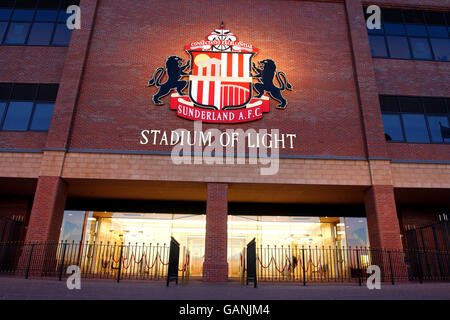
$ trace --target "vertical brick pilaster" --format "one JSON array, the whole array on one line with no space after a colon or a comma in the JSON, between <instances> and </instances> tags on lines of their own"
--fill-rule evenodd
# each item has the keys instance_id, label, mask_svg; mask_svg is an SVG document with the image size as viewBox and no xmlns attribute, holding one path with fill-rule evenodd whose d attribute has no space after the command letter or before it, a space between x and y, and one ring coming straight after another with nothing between
<instances>
[{"instance_id":1,"label":"vertical brick pilaster","mask_svg":"<svg viewBox=\"0 0 450 320\"><path fill-rule=\"evenodd\" d=\"M39 178L34 200L29 220L26 237L26 242L37 241L58 241L62 222L67 194L67 185L61 178L56 176L52 177L47 176L39 177Z\"/></svg>"},{"instance_id":2,"label":"vertical brick pilaster","mask_svg":"<svg viewBox=\"0 0 450 320\"><path fill-rule=\"evenodd\" d=\"M40 176L38 182L32 208L29 219L25 240L26 244L22 249L21 255L16 272L18 274L22 274L26 273L30 276L40 276L49 271L54 270L56 263L57 242L59 238L67 194L67 185L59 176Z\"/></svg>"},{"instance_id":3,"label":"vertical brick pilaster","mask_svg":"<svg viewBox=\"0 0 450 320\"><path fill-rule=\"evenodd\" d=\"M87 56L98 4L98 0L83 0L80 2L81 14L81 29L73 31L72 37L66 58L63 72L61 77L58 95L55 105L51 124L46 143L46 148L53 149L63 149L68 147L74 114L81 86L82 77Z\"/></svg>"},{"instance_id":4,"label":"vertical brick pilaster","mask_svg":"<svg viewBox=\"0 0 450 320\"><path fill-rule=\"evenodd\" d=\"M363 126L365 139L366 150L368 158L385 158L387 154L383 125L379 103L376 79L365 20L362 2L361 0L345 0L345 5L349 30L354 68L356 85L360 106Z\"/></svg>"},{"instance_id":5,"label":"vertical brick pilaster","mask_svg":"<svg viewBox=\"0 0 450 320\"><path fill-rule=\"evenodd\" d=\"M393 249L402 249L402 244L401 240L399 223L397 215L393 186L386 185L376 185L378 186L373 186L366 192L365 199L365 204L368 228L369 234L370 246L375 249L380 249L384 248Z\"/></svg>"},{"instance_id":6,"label":"vertical brick pilaster","mask_svg":"<svg viewBox=\"0 0 450 320\"><path fill-rule=\"evenodd\" d=\"M205 243L205 257L203 267L203 281L216 282L227 281L228 277L227 248L227 225L228 203L228 184L212 183L208 183L207 188L206 230Z\"/></svg>"},{"instance_id":7,"label":"vertical brick pilaster","mask_svg":"<svg viewBox=\"0 0 450 320\"><path fill-rule=\"evenodd\" d=\"M406 281L408 274L404 256L400 230L399 221L397 214L393 187L389 185L372 186L366 193L365 198L365 203L370 245L371 249L378 249L372 253L371 263L379 266L383 277L386 281L391 279L391 271L398 281ZM389 254L392 256L389 261Z\"/></svg>"}]
</instances>

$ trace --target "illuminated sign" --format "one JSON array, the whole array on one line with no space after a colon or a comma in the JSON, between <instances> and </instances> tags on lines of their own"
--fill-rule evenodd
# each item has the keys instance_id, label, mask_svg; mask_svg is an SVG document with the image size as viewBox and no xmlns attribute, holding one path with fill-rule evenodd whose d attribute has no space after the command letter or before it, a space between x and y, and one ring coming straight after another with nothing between
<instances>
[{"instance_id":1,"label":"illuminated sign","mask_svg":"<svg viewBox=\"0 0 450 320\"><path fill-rule=\"evenodd\" d=\"M275 61L268 59L258 62L258 64L252 63L252 58L258 53L258 49L249 44L237 40L236 36L224 28L223 23L221 27L210 34L206 40L193 42L184 48L190 56L190 60L184 63L182 58L175 56L170 56L166 61L165 67L157 68L148 86L156 86L159 90L153 97L153 104L162 106L161 98L171 93L170 98L170 109L176 110L178 116L187 119L211 123L241 123L261 119L264 113L270 111L269 104L269 96L279 102L278 109L286 109L287 101L282 95L282 90L293 90L285 74L276 70ZM161 84L161 80L167 72L167 81ZM274 85L274 78L278 80L279 86ZM188 93L183 92L189 86ZM181 79L188 76L188 81ZM189 74L185 71L189 68Z\"/></svg>"}]
</instances>

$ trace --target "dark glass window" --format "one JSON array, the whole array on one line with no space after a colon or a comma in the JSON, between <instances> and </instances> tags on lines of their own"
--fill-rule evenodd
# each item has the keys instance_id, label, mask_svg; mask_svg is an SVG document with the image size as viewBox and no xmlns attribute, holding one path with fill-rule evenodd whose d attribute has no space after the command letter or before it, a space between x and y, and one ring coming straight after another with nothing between
<instances>
[{"instance_id":1,"label":"dark glass window","mask_svg":"<svg viewBox=\"0 0 450 320\"><path fill-rule=\"evenodd\" d=\"M381 16L382 22L382 30L368 30L372 56L380 58L411 59L445 61L450 61L450 12L409 10L382 8ZM386 42L381 41L384 37ZM373 36L376 33L378 37Z\"/></svg>"},{"instance_id":2,"label":"dark glass window","mask_svg":"<svg viewBox=\"0 0 450 320\"><path fill-rule=\"evenodd\" d=\"M58 18L59 23L60 22L66 22L68 18L71 15L67 13L66 10L60 10Z\"/></svg>"},{"instance_id":3,"label":"dark glass window","mask_svg":"<svg viewBox=\"0 0 450 320\"><path fill-rule=\"evenodd\" d=\"M437 114L446 114L447 112L446 104L445 103L445 99L441 98L423 98L423 102L425 111L426 113Z\"/></svg>"},{"instance_id":4,"label":"dark glass window","mask_svg":"<svg viewBox=\"0 0 450 320\"><path fill-rule=\"evenodd\" d=\"M419 113L423 113L423 109L421 101L419 97L400 96L399 99L400 104L402 113L403 112Z\"/></svg>"},{"instance_id":5,"label":"dark glass window","mask_svg":"<svg viewBox=\"0 0 450 320\"><path fill-rule=\"evenodd\" d=\"M400 110L399 111L398 101L396 96L380 95L380 101L381 111L384 112L399 112Z\"/></svg>"},{"instance_id":6,"label":"dark glass window","mask_svg":"<svg viewBox=\"0 0 450 320\"><path fill-rule=\"evenodd\" d=\"M410 59L411 57L408 42L406 37L394 36L387 36L387 40L391 57L394 58Z\"/></svg>"},{"instance_id":7,"label":"dark glass window","mask_svg":"<svg viewBox=\"0 0 450 320\"><path fill-rule=\"evenodd\" d=\"M382 116L384 128L385 132L386 140L391 141L404 141L403 133L402 131L400 115L398 114L383 114Z\"/></svg>"},{"instance_id":8,"label":"dark glass window","mask_svg":"<svg viewBox=\"0 0 450 320\"><path fill-rule=\"evenodd\" d=\"M418 59L425 59L430 60L433 58L429 44L428 39L429 38L409 38L410 43L413 55L413 58Z\"/></svg>"},{"instance_id":9,"label":"dark glass window","mask_svg":"<svg viewBox=\"0 0 450 320\"><path fill-rule=\"evenodd\" d=\"M403 123L407 142L424 143L429 142L428 132L425 120L425 116L422 114L402 114Z\"/></svg>"},{"instance_id":10,"label":"dark glass window","mask_svg":"<svg viewBox=\"0 0 450 320\"><path fill-rule=\"evenodd\" d=\"M441 61L450 61L450 39L445 39L433 38L432 37L431 42L436 60Z\"/></svg>"},{"instance_id":11,"label":"dark glass window","mask_svg":"<svg viewBox=\"0 0 450 320\"><path fill-rule=\"evenodd\" d=\"M70 40L71 34L71 30L67 28L66 24L57 24L53 40L53 44L56 45L60 45L65 46L63 45L68 45Z\"/></svg>"},{"instance_id":12,"label":"dark glass window","mask_svg":"<svg viewBox=\"0 0 450 320\"><path fill-rule=\"evenodd\" d=\"M3 130L8 131L27 131L30 118L33 108L33 102L21 102L11 101L8 106L8 108L5 119L3 125Z\"/></svg>"},{"instance_id":13,"label":"dark glass window","mask_svg":"<svg viewBox=\"0 0 450 320\"><path fill-rule=\"evenodd\" d=\"M12 84L6 83L0 83L0 100L9 100L11 95Z\"/></svg>"},{"instance_id":14,"label":"dark glass window","mask_svg":"<svg viewBox=\"0 0 450 320\"><path fill-rule=\"evenodd\" d=\"M40 101L56 101L57 94L58 90L58 85L50 85L42 84L39 86L39 90L37 100Z\"/></svg>"},{"instance_id":15,"label":"dark glass window","mask_svg":"<svg viewBox=\"0 0 450 320\"><path fill-rule=\"evenodd\" d=\"M395 35L404 35L405 33L405 29L403 21L402 14L401 10L393 9L383 9L382 12L382 18L384 22L384 26L385 32L386 34Z\"/></svg>"},{"instance_id":16,"label":"dark glass window","mask_svg":"<svg viewBox=\"0 0 450 320\"><path fill-rule=\"evenodd\" d=\"M10 8L3 8L1 7L2 5L0 4L0 20L9 20L10 16L12 12L12 9Z\"/></svg>"},{"instance_id":17,"label":"dark glass window","mask_svg":"<svg viewBox=\"0 0 450 320\"><path fill-rule=\"evenodd\" d=\"M396 142L395 141L417 143L450 143L450 117L450 98L403 96L379 95L386 140ZM443 140L443 133L446 135Z\"/></svg>"},{"instance_id":18,"label":"dark glass window","mask_svg":"<svg viewBox=\"0 0 450 320\"><path fill-rule=\"evenodd\" d=\"M31 31L29 36L28 43L30 45L49 45L50 43L54 25L53 23L33 23Z\"/></svg>"},{"instance_id":19,"label":"dark glass window","mask_svg":"<svg viewBox=\"0 0 450 320\"><path fill-rule=\"evenodd\" d=\"M443 37L449 37L444 17L444 14L441 12L425 11L425 16L427 24L428 32L430 36Z\"/></svg>"},{"instance_id":20,"label":"dark glass window","mask_svg":"<svg viewBox=\"0 0 450 320\"><path fill-rule=\"evenodd\" d=\"M377 57L387 57L388 55L385 42L385 38L382 36L369 35L369 39L371 48L372 56Z\"/></svg>"},{"instance_id":21,"label":"dark glass window","mask_svg":"<svg viewBox=\"0 0 450 320\"><path fill-rule=\"evenodd\" d=\"M8 23L6 22L0 22L0 43L2 42L7 28Z\"/></svg>"},{"instance_id":22,"label":"dark glass window","mask_svg":"<svg viewBox=\"0 0 450 320\"><path fill-rule=\"evenodd\" d=\"M20 23L14 22L16 23L10 23L7 35L5 41L6 44L25 44L28 33L30 27L30 23Z\"/></svg>"},{"instance_id":23,"label":"dark glass window","mask_svg":"<svg viewBox=\"0 0 450 320\"><path fill-rule=\"evenodd\" d=\"M55 21L58 15L59 4L59 0L47 0L45 1L40 1L39 4L38 9L36 13L35 20L38 21Z\"/></svg>"},{"instance_id":24,"label":"dark glass window","mask_svg":"<svg viewBox=\"0 0 450 320\"><path fill-rule=\"evenodd\" d=\"M72 32L66 26L67 19L71 14L66 13L67 8L72 5L79 5L79 0L0 0L0 44L9 45L29 45L52 46L68 46Z\"/></svg>"},{"instance_id":25,"label":"dark glass window","mask_svg":"<svg viewBox=\"0 0 450 320\"><path fill-rule=\"evenodd\" d=\"M441 126L449 128L449 124L448 117L446 116L433 115L433 116L428 115L427 118L428 123L430 130L431 136L431 140L434 142L443 142L443 140L441 132Z\"/></svg>"},{"instance_id":26,"label":"dark glass window","mask_svg":"<svg viewBox=\"0 0 450 320\"><path fill-rule=\"evenodd\" d=\"M0 129L6 131L25 131L29 130L40 131L47 131L49 128L59 85L51 84L22 84L0 83Z\"/></svg>"},{"instance_id":27,"label":"dark glass window","mask_svg":"<svg viewBox=\"0 0 450 320\"><path fill-rule=\"evenodd\" d=\"M406 10L405 9L404 14L406 25L407 34L409 35L416 36L427 36L427 32L425 24L424 16L422 11L410 10Z\"/></svg>"},{"instance_id":28,"label":"dark glass window","mask_svg":"<svg viewBox=\"0 0 450 320\"><path fill-rule=\"evenodd\" d=\"M54 104L52 103L36 103L35 109L31 125L30 130L42 131L46 131L49 129L52 115L53 113Z\"/></svg>"},{"instance_id":29,"label":"dark glass window","mask_svg":"<svg viewBox=\"0 0 450 320\"><path fill-rule=\"evenodd\" d=\"M32 21L34 16L35 11L37 2L36 0L16 0L16 3L14 11L13 10L12 20L17 21Z\"/></svg>"},{"instance_id":30,"label":"dark glass window","mask_svg":"<svg viewBox=\"0 0 450 320\"><path fill-rule=\"evenodd\" d=\"M20 100L31 101L35 99L36 95L37 85L31 84L15 84L12 92L11 99L12 100Z\"/></svg>"},{"instance_id":31,"label":"dark glass window","mask_svg":"<svg viewBox=\"0 0 450 320\"><path fill-rule=\"evenodd\" d=\"M6 109L6 102L0 102L0 123L3 118L4 114L4 113Z\"/></svg>"}]
</instances>

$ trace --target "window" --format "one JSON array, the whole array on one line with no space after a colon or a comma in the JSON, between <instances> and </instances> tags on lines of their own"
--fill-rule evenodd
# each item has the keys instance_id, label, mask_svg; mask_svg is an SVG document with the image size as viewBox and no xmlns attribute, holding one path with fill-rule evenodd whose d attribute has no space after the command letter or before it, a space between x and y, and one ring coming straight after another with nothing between
<instances>
[{"instance_id":1,"label":"window","mask_svg":"<svg viewBox=\"0 0 450 320\"><path fill-rule=\"evenodd\" d=\"M66 27L66 22L69 15L66 12L68 6L80 4L78 0L0 0L0 44L7 45L51 46L68 46L70 41L71 31Z\"/></svg>"},{"instance_id":2,"label":"window","mask_svg":"<svg viewBox=\"0 0 450 320\"><path fill-rule=\"evenodd\" d=\"M52 103L36 103L35 112L31 125L30 130L46 131L48 130L50 126L51 118L53 112L54 104Z\"/></svg>"},{"instance_id":3,"label":"window","mask_svg":"<svg viewBox=\"0 0 450 320\"><path fill-rule=\"evenodd\" d=\"M400 115L394 114L383 114L382 116L385 132L385 136L387 141L404 141L403 131L402 131Z\"/></svg>"},{"instance_id":4,"label":"window","mask_svg":"<svg viewBox=\"0 0 450 320\"><path fill-rule=\"evenodd\" d=\"M408 142L425 143L429 142L429 138L425 121L425 116L422 114L402 114L403 123L405 132L406 140Z\"/></svg>"},{"instance_id":5,"label":"window","mask_svg":"<svg viewBox=\"0 0 450 320\"><path fill-rule=\"evenodd\" d=\"M33 102L21 102L11 101L8 106L8 108L3 125L3 130L8 131L12 130L15 131L26 131L28 127L28 123L31 116L32 111L33 107Z\"/></svg>"},{"instance_id":6,"label":"window","mask_svg":"<svg viewBox=\"0 0 450 320\"><path fill-rule=\"evenodd\" d=\"M381 30L377 29L372 30L368 29L370 46L373 57L384 58L425 60L450 61L450 12L407 10L382 8L382 26Z\"/></svg>"},{"instance_id":7,"label":"window","mask_svg":"<svg viewBox=\"0 0 450 320\"><path fill-rule=\"evenodd\" d=\"M371 48L372 56L375 57L388 57L387 49L386 47L385 38L382 36L374 35L370 35L369 38Z\"/></svg>"},{"instance_id":8,"label":"window","mask_svg":"<svg viewBox=\"0 0 450 320\"><path fill-rule=\"evenodd\" d=\"M432 46L434 55L436 58L436 60L443 61L450 61L450 39L430 39L431 41Z\"/></svg>"},{"instance_id":9,"label":"window","mask_svg":"<svg viewBox=\"0 0 450 320\"><path fill-rule=\"evenodd\" d=\"M25 44L28 31L30 27L30 23L19 23L15 22L10 24L6 38L4 42L6 44L15 44L13 45Z\"/></svg>"},{"instance_id":10,"label":"window","mask_svg":"<svg viewBox=\"0 0 450 320\"><path fill-rule=\"evenodd\" d=\"M410 59L411 57L407 39L406 37L396 36L387 36L387 40L390 52L390 56L391 58L395 58Z\"/></svg>"},{"instance_id":11,"label":"window","mask_svg":"<svg viewBox=\"0 0 450 320\"><path fill-rule=\"evenodd\" d=\"M410 43L413 55L413 58L418 59L423 59L430 60L432 59L432 55L428 40L427 38L409 38Z\"/></svg>"},{"instance_id":12,"label":"window","mask_svg":"<svg viewBox=\"0 0 450 320\"><path fill-rule=\"evenodd\" d=\"M383 95L379 96L386 141L393 142L426 143L450 143L450 111L449 107L450 99L447 98L423 97Z\"/></svg>"},{"instance_id":13,"label":"window","mask_svg":"<svg viewBox=\"0 0 450 320\"><path fill-rule=\"evenodd\" d=\"M58 85L50 84L20 84L0 83L0 129L4 131L48 131L50 124L58 89Z\"/></svg>"},{"instance_id":14,"label":"window","mask_svg":"<svg viewBox=\"0 0 450 320\"><path fill-rule=\"evenodd\" d=\"M34 23L32 27L31 32L29 36L28 43L30 45L49 45L50 43L52 32L53 32L54 24L50 23Z\"/></svg>"}]
</instances>

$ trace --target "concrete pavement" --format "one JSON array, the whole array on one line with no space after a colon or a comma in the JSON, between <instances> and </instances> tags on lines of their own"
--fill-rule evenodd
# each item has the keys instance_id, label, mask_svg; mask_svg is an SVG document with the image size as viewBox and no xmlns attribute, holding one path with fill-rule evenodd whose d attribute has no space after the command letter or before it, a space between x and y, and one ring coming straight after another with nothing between
<instances>
[{"instance_id":1,"label":"concrete pavement","mask_svg":"<svg viewBox=\"0 0 450 320\"><path fill-rule=\"evenodd\" d=\"M184 285L176 285L171 283L171 287L166 287L164 282L140 281L122 281L118 283L111 280L81 280L81 290L69 290L64 280L60 282L54 279L28 279L2 276L0 280L0 299L7 300L11 299L28 300L52 300L56 299L69 300L75 299L90 300L98 299L103 300L191 300L312 300L320 299L329 300L341 299L360 300L390 300L394 299L409 300L450 300L450 283L406 283L394 285L388 284L382 284L381 290L370 290L365 286L360 287L353 284L308 284L305 288L300 284L261 283L257 288L241 286L239 282L231 282L219 284L205 283L198 281L192 281Z\"/></svg>"}]
</instances>

